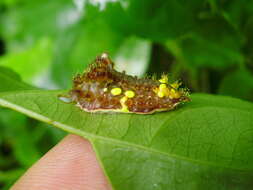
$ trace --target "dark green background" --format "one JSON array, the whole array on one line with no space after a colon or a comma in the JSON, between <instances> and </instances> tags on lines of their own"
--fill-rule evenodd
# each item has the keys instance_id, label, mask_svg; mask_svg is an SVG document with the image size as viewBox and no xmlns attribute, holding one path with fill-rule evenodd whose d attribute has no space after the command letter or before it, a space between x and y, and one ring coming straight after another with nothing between
<instances>
[{"instance_id":1,"label":"dark green background","mask_svg":"<svg viewBox=\"0 0 253 190\"><path fill-rule=\"evenodd\" d=\"M169 74L170 78L180 78L191 91L227 95L253 101L253 0L196 0L192 1L180 0L122 0L105 2L101 0L82 0L78 1L64 0L53 1L49 0L0 0L0 66L6 66L11 68L15 71L27 82L48 89L54 89L71 88L71 77L81 71L99 54L105 51L109 53L119 69L124 69L129 73L141 75L145 73L151 75L155 73L159 75L164 72ZM66 133L48 126L40 127L44 124L9 110L0 109L0 188L7 189L20 175L63 137Z\"/></svg>"}]
</instances>

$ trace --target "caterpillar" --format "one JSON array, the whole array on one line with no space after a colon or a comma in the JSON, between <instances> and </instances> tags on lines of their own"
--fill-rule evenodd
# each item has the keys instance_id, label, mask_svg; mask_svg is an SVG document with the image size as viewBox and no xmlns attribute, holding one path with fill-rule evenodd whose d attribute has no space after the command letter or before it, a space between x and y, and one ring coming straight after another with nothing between
<instances>
[{"instance_id":1,"label":"caterpillar","mask_svg":"<svg viewBox=\"0 0 253 190\"><path fill-rule=\"evenodd\" d=\"M89 112L119 112L124 113L147 114L151 114L155 112L166 111L174 109L178 104L190 101L188 89L184 88L180 88L181 84L180 82L169 83L167 75L162 75L160 80L149 78L139 78L125 74L125 72L119 72L114 69L114 64L106 53L103 54L97 57L93 63L89 65L87 70L82 74L75 76L73 80L73 86L68 94L68 98L84 111Z\"/></svg>"}]
</instances>

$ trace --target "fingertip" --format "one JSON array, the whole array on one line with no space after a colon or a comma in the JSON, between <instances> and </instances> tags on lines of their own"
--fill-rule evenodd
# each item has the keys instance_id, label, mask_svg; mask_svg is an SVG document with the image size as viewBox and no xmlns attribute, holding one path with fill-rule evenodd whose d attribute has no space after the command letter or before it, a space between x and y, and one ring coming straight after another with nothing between
<instances>
[{"instance_id":1,"label":"fingertip","mask_svg":"<svg viewBox=\"0 0 253 190\"><path fill-rule=\"evenodd\" d=\"M96 189L103 190L110 190L111 188L107 181L99 164L96 158L95 152L94 152L90 143L86 140L81 137L74 135L69 135L53 148L36 163L15 183L11 190L28 190L33 189L40 190L44 189L51 190L92 190Z\"/></svg>"}]
</instances>

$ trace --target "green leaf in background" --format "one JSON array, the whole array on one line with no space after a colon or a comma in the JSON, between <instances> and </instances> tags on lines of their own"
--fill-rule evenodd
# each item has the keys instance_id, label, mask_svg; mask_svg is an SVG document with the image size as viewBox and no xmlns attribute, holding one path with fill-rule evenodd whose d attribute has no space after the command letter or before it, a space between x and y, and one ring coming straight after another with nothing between
<instances>
[{"instance_id":1,"label":"green leaf in background","mask_svg":"<svg viewBox=\"0 0 253 190\"><path fill-rule=\"evenodd\" d=\"M244 29L245 22L246 24L248 19L251 14L252 16L253 8L253 2L250 0L239 1L235 0L225 1L214 0L210 0L212 3L214 11L215 11L222 15L233 27L239 31L239 30Z\"/></svg>"},{"instance_id":2,"label":"green leaf in background","mask_svg":"<svg viewBox=\"0 0 253 190\"><path fill-rule=\"evenodd\" d=\"M222 20L215 19L211 19L207 22L208 21L204 20L199 23L199 28L195 28L195 31L175 40L168 40L166 45L167 47L179 61L183 61L188 67L197 68L205 67L217 69L223 69L232 65L238 65L244 61L242 54L239 50L242 48L243 42L240 35L230 26ZM173 48L173 44L177 44L177 49ZM221 31L215 30L220 27ZM180 51L180 53L177 52Z\"/></svg>"},{"instance_id":3,"label":"green leaf in background","mask_svg":"<svg viewBox=\"0 0 253 190\"><path fill-rule=\"evenodd\" d=\"M0 60L0 65L4 65L14 69L14 70L20 74L25 81L33 81L33 83L43 87L47 86L48 87L55 86L52 79L49 77L52 61L56 55L54 55L55 44L55 40L63 31L67 30L77 24L82 15L77 9L75 5L72 1L65 0L55 1L45 0L47 1L23 1L22 3L18 1L8 1L7 5L11 6L0 13L1 33L2 37L7 41L6 46L7 53ZM46 76L47 81L41 84L37 81Z\"/></svg>"},{"instance_id":4,"label":"green leaf in background","mask_svg":"<svg viewBox=\"0 0 253 190\"><path fill-rule=\"evenodd\" d=\"M77 22L80 16L76 11L76 7L72 1L66 0L53 1L49 0L41 1L43 0L34 1L28 1L16 2L11 5L11 9L7 9L7 11L1 14L1 21L0 19L2 29L1 33L4 38L8 40L8 51L15 51L18 46L24 47L28 47L33 44L36 40L46 36L56 36L60 31L65 29L71 26Z\"/></svg>"},{"instance_id":5,"label":"green leaf in background","mask_svg":"<svg viewBox=\"0 0 253 190\"><path fill-rule=\"evenodd\" d=\"M253 101L253 76L251 73L244 69L241 69L234 72L230 73L226 76L224 78L220 85L219 92L221 94L226 95L230 95L236 97Z\"/></svg>"},{"instance_id":6,"label":"green leaf in background","mask_svg":"<svg viewBox=\"0 0 253 190\"><path fill-rule=\"evenodd\" d=\"M28 167L31 165L40 158L41 155L35 147L35 142L32 141L35 139L30 137L34 130L28 130L30 129L26 127L27 118L23 115L14 112L9 110L4 110L0 109L0 118L1 132L10 144L16 148L14 150L14 154L17 159L20 163L20 165L24 167Z\"/></svg>"},{"instance_id":7,"label":"green leaf in background","mask_svg":"<svg viewBox=\"0 0 253 190\"><path fill-rule=\"evenodd\" d=\"M129 34L133 34L150 39L157 41L161 41L165 39L170 38L181 35L190 30L191 30L195 22L195 18L194 13L203 5L203 1L198 0L193 2L181 1L171 0L173 1L166 1L160 0L156 1L150 0L143 1L127 0L120 0L118 1L108 2L107 4L102 6L100 4L100 9L104 15L105 19L112 27L114 29L120 33ZM90 4L86 10L89 13ZM90 1L91 4L96 4L96 2Z\"/></svg>"},{"instance_id":8,"label":"green leaf in background","mask_svg":"<svg viewBox=\"0 0 253 190\"><path fill-rule=\"evenodd\" d=\"M10 69L5 67L0 67L0 78L5 81L0 85L0 92L5 91L10 91L23 90L30 89L28 90L35 89L35 87L33 87L21 81L21 80L20 76Z\"/></svg>"},{"instance_id":9,"label":"green leaf in background","mask_svg":"<svg viewBox=\"0 0 253 190\"><path fill-rule=\"evenodd\" d=\"M6 184L4 188L1 190L9 190L10 188L17 178L17 176L21 176L25 171L24 169L17 169L15 170L10 170L6 172L4 172L0 171L0 182L5 182Z\"/></svg>"},{"instance_id":10,"label":"green leaf in background","mask_svg":"<svg viewBox=\"0 0 253 190\"><path fill-rule=\"evenodd\" d=\"M26 81L28 81L36 79L35 77L37 77L42 74L46 72L49 68L51 57L52 45L49 39L41 39L37 41L37 44L31 48L29 48L25 50L17 52L11 52L5 56L1 57L0 58L0 65L3 66L7 66L12 69L18 73L21 73L21 77ZM26 68L29 67L29 69Z\"/></svg>"},{"instance_id":11,"label":"green leaf in background","mask_svg":"<svg viewBox=\"0 0 253 190\"><path fill-rule=\"evenodd\" d=\"M253 184L253 144L252 140L253 132L253 104L248 102L233 98L201 94L192 94L192 102L185 105L174 111L150 115L122 114L92 114L84 112L72 104L66 104L60 101L57 96L64 91L32 90L21 90L13 92L0 92L0 105L20 112L34 118L50 124L72 133L82 136L90 140L97 154L99 160L114 189L119 190L138 189L203 189L207 187L211 189L251 189ZM6 78L1 77L0 80L5 83Z\"/></svg>"}]
</instances>

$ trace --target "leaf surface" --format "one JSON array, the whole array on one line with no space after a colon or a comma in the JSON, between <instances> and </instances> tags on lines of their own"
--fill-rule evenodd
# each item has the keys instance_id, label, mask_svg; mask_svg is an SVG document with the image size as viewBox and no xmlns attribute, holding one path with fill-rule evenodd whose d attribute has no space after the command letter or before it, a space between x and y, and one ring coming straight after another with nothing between
<instances>
[{"instance_id":1,"label":"leaf surface","mask_svg":"<svg viewBox=\"0 0 253 190\"><path fill-rule=\"evenodd\" d=\"M67 104L59 100L57 95L66 92L61 90L54 91L35 89L19 89L15 91L2 90L0 94L0 105L17 111L44 122L51 124L64 130L84 137L90 140L97 154L99 160L114 189L118 190L161 189L205 189L250 189L253 185L253 117L253 104L242 100L228 97L203 94L193 94L191 102L180 107L173 111L149 115L123 114L93 114L84 112L72 104ZM2 84L9 83L7 73L0 70ZM13 88L20 82L16 81Z\"/></svg>"}]
</instances>

